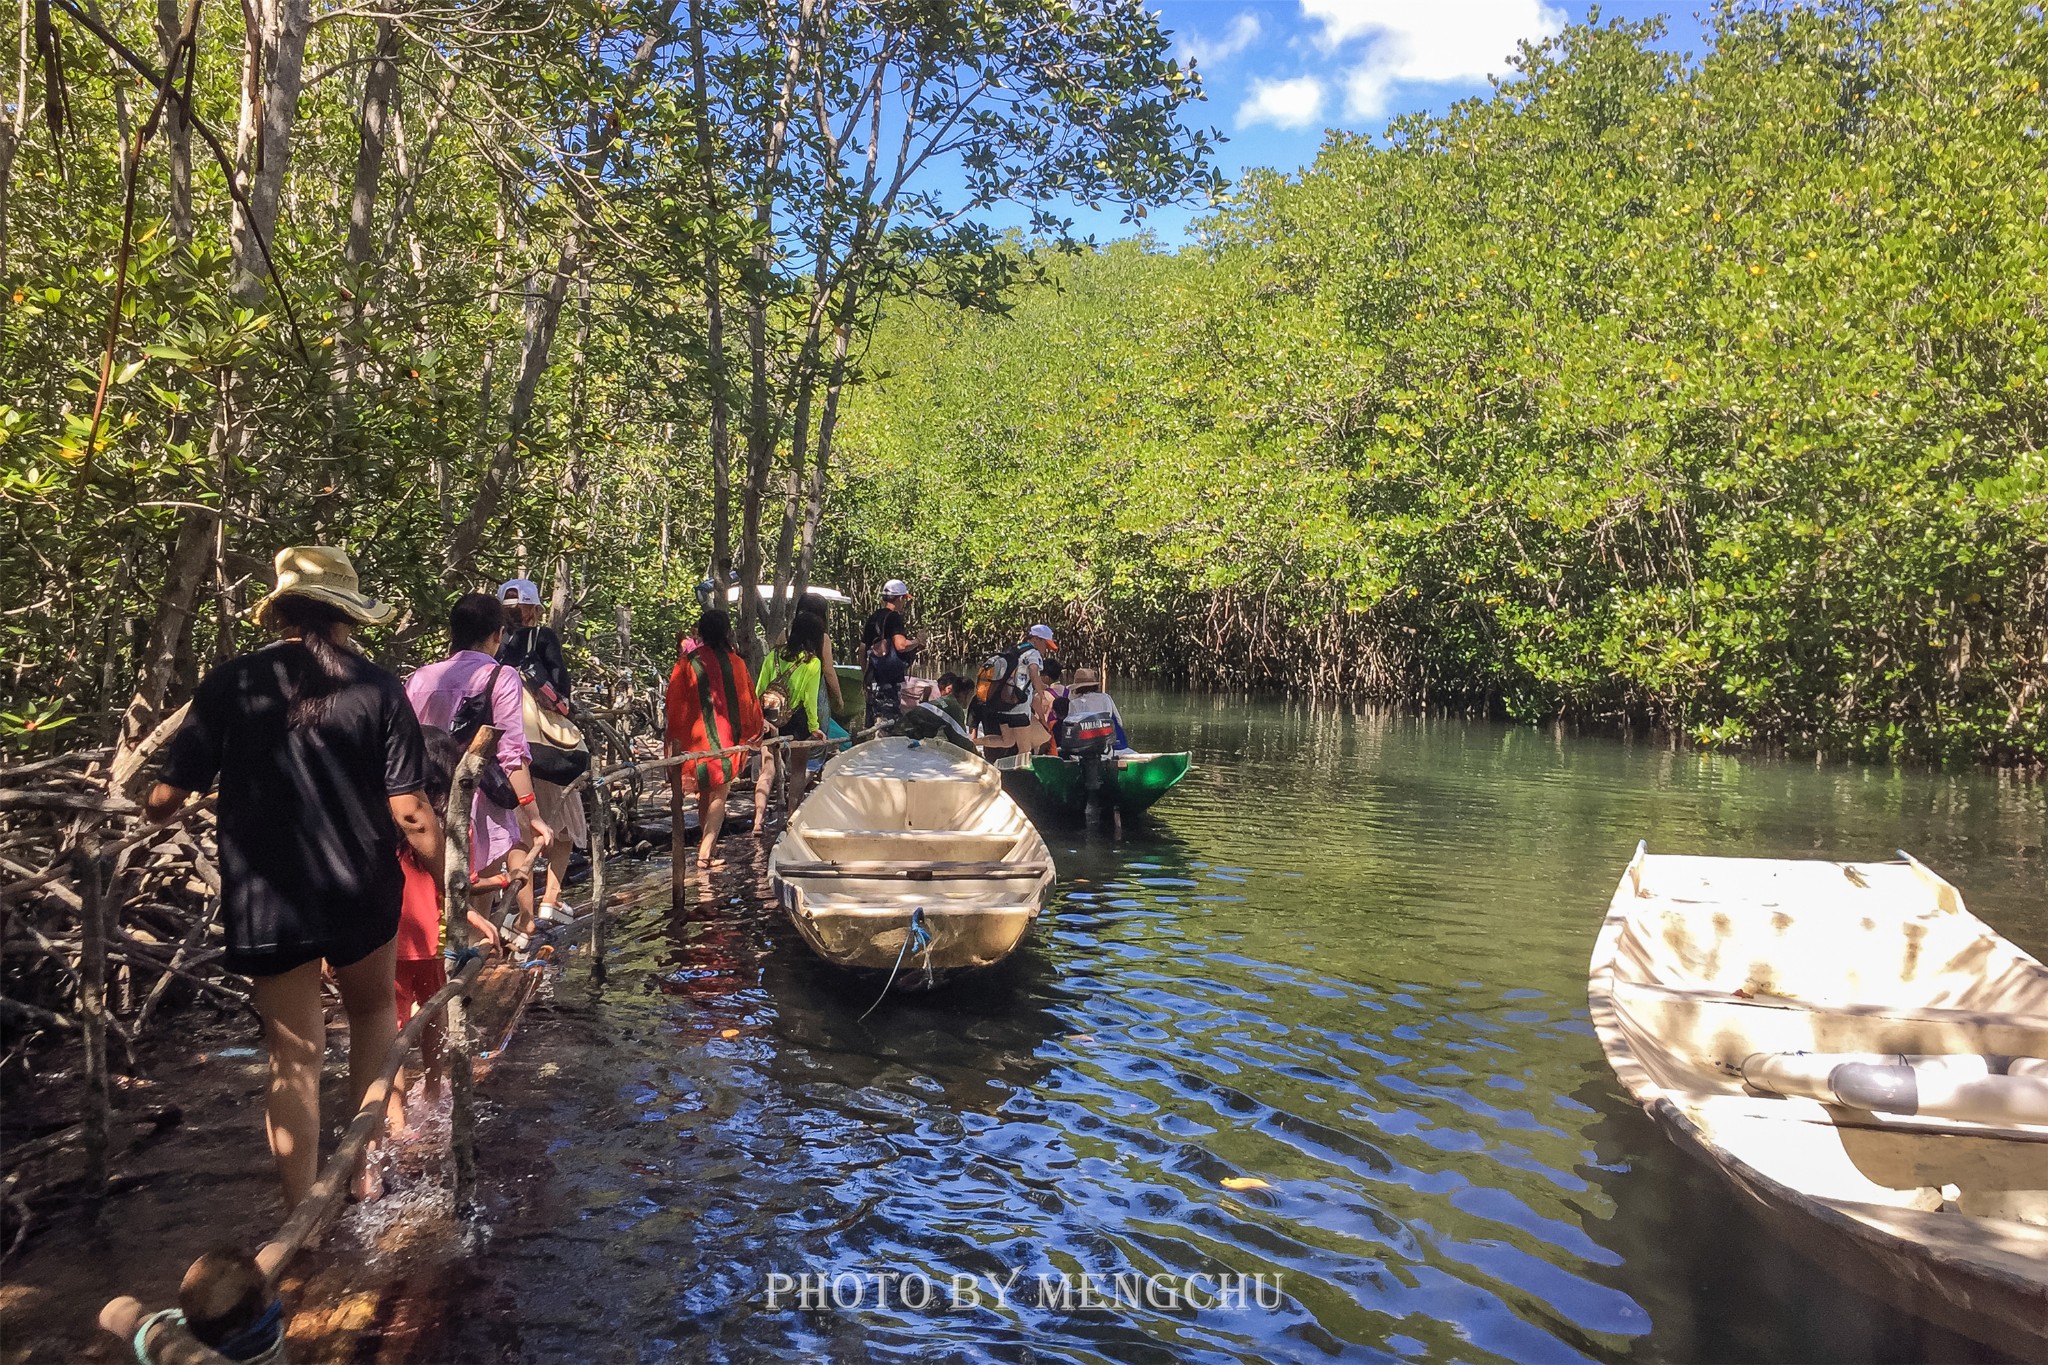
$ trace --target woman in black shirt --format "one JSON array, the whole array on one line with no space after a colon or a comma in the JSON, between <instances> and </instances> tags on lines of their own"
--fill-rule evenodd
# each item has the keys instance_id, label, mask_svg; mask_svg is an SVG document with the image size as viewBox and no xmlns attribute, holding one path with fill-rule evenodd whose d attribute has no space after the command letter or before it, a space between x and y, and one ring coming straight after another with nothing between
<instances>
[{"instance_id":1,"label":"woman in black shirt","mask_svg":"<svg viewBox=\"0 0 2048 1365\"><path fill-rule=\"evenodd\" d=\"M349 1023L351 1093L357 1106L383 1088L378 1072L395 1039L394 954L403 876L396 856L401 835L425 867L442 866L442 829L424 795L424 754L418 723L397 679L355 651L348 639L353 626L389 620L394 608L364 597L345 553L326 547L296 547L277 555L278 588L256 608L255 618L280 636L274 643L219 665L200 683L146 806L151 819L168 821L191 795L219 784L218 833L227 967L251 976L271 1064L265 1123L289 1210L305 1196L318 1171L320 1077L326 1037L319 985L322 960L334 970ZM357 1195L373 1194L373 1180L358 1171Z\"/></svg>"}]
</instances>

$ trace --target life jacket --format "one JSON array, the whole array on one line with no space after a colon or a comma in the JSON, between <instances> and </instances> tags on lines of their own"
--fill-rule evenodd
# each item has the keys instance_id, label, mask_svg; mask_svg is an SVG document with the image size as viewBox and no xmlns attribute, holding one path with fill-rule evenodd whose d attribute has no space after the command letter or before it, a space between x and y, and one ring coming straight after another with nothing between
<instances>
[{"instance_id":1,"label":"life jacket","mask_svg":"<svg viewBox=\"0 0 2048 1365\"><path fill-rule=\"evenodd\" d=\"M977 674L974 697L977 704L1001 711L1012 710L1024 704L1025 697L1018 675L1023 646L1016 645L987 658Z\"/></svg>"}]
</instances>

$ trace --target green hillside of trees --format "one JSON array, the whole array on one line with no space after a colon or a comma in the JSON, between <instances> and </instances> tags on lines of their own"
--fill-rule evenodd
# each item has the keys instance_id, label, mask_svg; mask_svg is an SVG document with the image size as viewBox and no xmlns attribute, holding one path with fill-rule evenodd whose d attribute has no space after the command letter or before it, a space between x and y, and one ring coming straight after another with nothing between
<instances>
[{"instance_id":1,"label":"green hillside of trees","mask_svg":"<svg viewBox=\"0 0 2048 1365\"><path fill-rule=\"evenodd\" d=\"M923 610L956 638L983 644L1042 617L1067 627L1070 651L1164 678L1657 726L1703 741L1930 760L2040 761L2048 752L2048 35L2034 5L1957 0L1931 5L1737 6L1718 15L1709 53L1681 64L1646 23L1574 28L1533 53L1493 97L1392 125L1382 140L1336 133L1299 177L1251 176L1185 251L1138 243L1046 260L1057 286L1019 294L1009 312L895 306L880 330L841 438L850 462L827 533L826 559L862 582L897 573L921 583Z\"/></svg>"}]
</instances>

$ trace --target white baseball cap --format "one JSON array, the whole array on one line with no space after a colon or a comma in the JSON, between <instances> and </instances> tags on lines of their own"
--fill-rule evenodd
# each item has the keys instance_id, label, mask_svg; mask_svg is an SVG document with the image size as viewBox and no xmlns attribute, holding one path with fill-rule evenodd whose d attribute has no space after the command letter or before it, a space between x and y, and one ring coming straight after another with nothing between
<instances>
[{"instance_id":1,"label":"white baseball cap","mask_svg":"<svg viewBox=\"0 0 2048 1365\"><path fill-rule=\"evenodd\" d=\"M1049 643L1054 642L1055 638L1053 630L1047 624L1038 624L1031 627L1028 632L1029 636Z\"/></svg>"},{"instance_id":2,"label":"white baseball cap","mask_svg":"<svg viewBox=\"0 0 2048 1365\"><path fill-rule=\"evenodd\" d=\"M910 587L903 579L890 579L883 585L882 594L884 598L907 597L912 595Z\"/></svg>"},{"instance_id":3,"label":"white baseball cap","mask_svg":"<svg viewBox=\"0 0 2048 1365\"><path fill-rule=\"evenodd\" d=\"M541 600L538 588L534 581L524 578L515 578L502 584L498 594L501 600L515 601L522 605L540 605Z\"/></svg>"}]
</instances>

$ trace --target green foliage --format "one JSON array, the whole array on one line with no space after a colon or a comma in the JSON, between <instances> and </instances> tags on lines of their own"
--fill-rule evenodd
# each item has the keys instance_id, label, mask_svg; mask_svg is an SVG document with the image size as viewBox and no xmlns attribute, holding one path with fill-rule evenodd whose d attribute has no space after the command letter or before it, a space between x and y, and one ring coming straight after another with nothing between
<instances>
[{"instance_id":1,"label":"green foliage","mask_svg":"<svg viewBox=\"0 0 2048 1365\"><path fill-rule=\"evenodd\" d=\"M63 52L62 85L27 40L25 122L0 119L0 750L114 737L123 704L166 650L175 664L129 722L143 724L216 658L254 643L242 614L262 594L276 548L311 541L347 547L372 591L409 609L393 629L367 633L373 652L401 666L435 650L450 597L518 573L552 584L568 598L571 643L610 644L616 610L631 611L644 667L663 669L713 548L734 549L733 508L715 515L707 424L714 390L732 403L733 488L744 486L754 557L784 577L825 501L834 397L861 379L874 306L919 293L993 310L1034 273L975 217L1000 199L1033 207L1058 196L1141 211L1199 185L1208 139L1178 121L1200 85L1168 58L1168 35L1137 1L973 5L567 0L544 7L489 0L457 9L316 14L284 157L254 155L261 90L242 86L248 36L235 6L203 12L191 108L220 137L246 201L268 166L282 166L267 269L237 227L237 199L202 138L191 137L187 208L173 191L174 120L148 118L158 92L66 7L51 10ZM103 409L95 419L123 249L123 146L147 125ZM156 10L120 6L104 19L128 51L162 62ZM397 66L376 149L371 80L381 39ZM267 80L288 67L274 33L251 59ZM196 593L166 563L195 546ZM935 195L931 167L951 167L961 193ZM691 35L707 50L706 90L696 89ZM728 317L717 353L708 333L713 298Z\"/></svg>"},{"instance_id":2,"label":"green foliage","mask_svg":"<svg viewBox=\"0 0 2048 1365\"><path fill-rule=\"evenodd\" d=\"M1696 739L1940 760L2048 758L2048 234L2048 174L2041 157L2048 32L2037 7L2000 0L1928 5L1728 6L1715 14L1712 50L1689 66L1660 51L1656 24L1579 27L1528 51L1491 98L1391 124L1383 140L1336 134L1307 173L1251 175L1187 253L1128 243L1056 266L1057 289L1026 297L1006 320L932 306L892 313L873 354L890 379L857 395L843 439L852 464L825 558L856 583L903 572L957 639L979 646L1037 615L1062 616L1090 650L1165 675L1493 708L1526 720L1565 716L1653 723Z\"/></svg>"}]
</instances>

